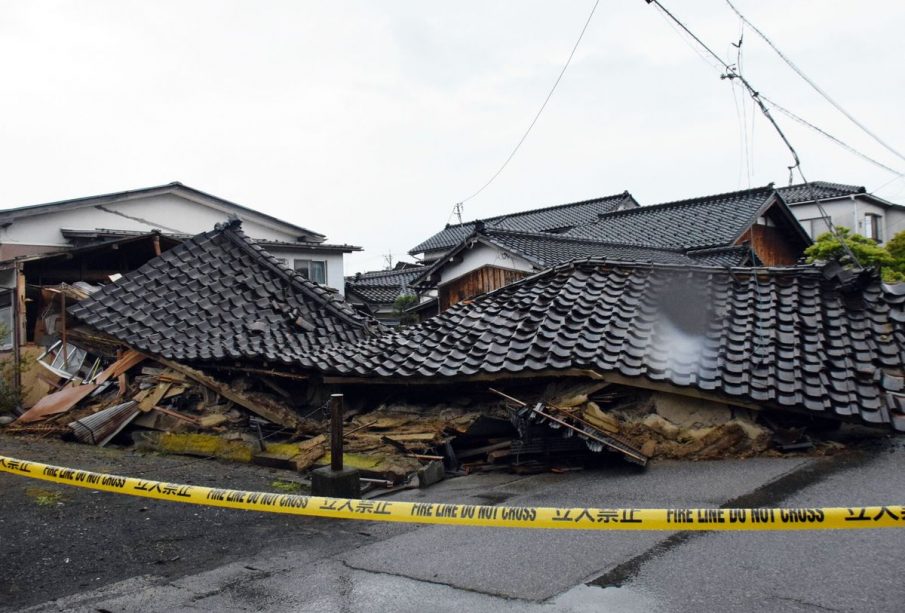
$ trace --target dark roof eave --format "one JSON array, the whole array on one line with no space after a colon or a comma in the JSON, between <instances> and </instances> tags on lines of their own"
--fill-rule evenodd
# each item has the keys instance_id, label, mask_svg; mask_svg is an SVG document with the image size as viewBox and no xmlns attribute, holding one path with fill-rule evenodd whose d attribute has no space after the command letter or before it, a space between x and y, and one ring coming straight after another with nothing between
<instances>
[{"instance_id":1,"label":"dark roof eave","mask_svg":"<svg viewBox=\"0 0 905 613\"><path fill-rule=\"evenodd\" d=\"M64 257L69 257L106 249L119 245L124 245L149 239L155 236L169 241L176 245L183 241L179 238L153 231L137 235L113 239L78 247L62 248L58 251L36 254L19 256L8 260L0 261L0 269L11 269L15 264Z\"/></svg>"},{"instance_id":2,"label":"dark roof eave","mask_svg":"<svg viewBox=\"0 0 905 613\"><path fill-rule=\"evenodd\" d=\"M340 244L314 243L295 243L275 241L268 241L256 240L256 244L266 248L280 249L290 251L300 251L304 252L321 251L328 251L345 253L349 253L363 251L363 247L359 246Z\"/></svg>"}]
</instances>

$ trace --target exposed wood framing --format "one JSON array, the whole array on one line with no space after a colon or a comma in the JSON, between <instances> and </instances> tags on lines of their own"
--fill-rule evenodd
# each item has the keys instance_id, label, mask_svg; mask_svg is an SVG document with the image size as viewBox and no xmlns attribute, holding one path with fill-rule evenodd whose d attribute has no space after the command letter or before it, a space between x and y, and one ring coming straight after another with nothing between
<instances>
[{"instance_id":1,"label":"exposed wood framing","mask_svg":"<svg viewBox=\"0 0 905 613\"><path fill-rule=\"evenodd\" d=\"M580 369L556 370L532 371L531 372L482 374L468 377L402 378L330 377L324 377L324 384L345 385L450 385L473 382L498 382L508 380L519 380L548 377L580 377L609 382L615 384L723 403L754 410L762 409L763 405L715 393L706 392L695 388L675 386L667 383L657 382L642 378L633 378L611 373L600 373L596 371Z\"/></svg>"},{"instance_id":2,"label":"exposed wood framing","mask_svg":"<svg viewBox=\"0 0 905 613\"><path fill-rule=\"evenodd\" d=\"M516 270L489 265L484 266L469 272L454 280L442 285L438 289L439 306L440 312L459 302L508 285L530 274L529 272Z\"/></svg>"},{"instance_id":3,"label":"exposed wood framing","mask_svg":"<svg viewBox=\"0 0 905 613\"><path fill-rule=\"evenodd\" d=\"M149 355L150 358L176 371L184 374L191 379L216 392L221 396L274 423L289 428L307 430L305 421L298 415L286 407L264 399L241 392L195 369L165 358Z\"/></svg>"}]
</instances>

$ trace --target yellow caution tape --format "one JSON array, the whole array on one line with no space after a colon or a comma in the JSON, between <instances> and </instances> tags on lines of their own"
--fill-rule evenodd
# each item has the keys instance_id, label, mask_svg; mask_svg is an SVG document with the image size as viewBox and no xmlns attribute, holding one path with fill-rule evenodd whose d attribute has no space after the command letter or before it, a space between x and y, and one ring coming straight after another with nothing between
<instances>
[{"instance_id":1,"label":"yellow caution tape","mask_svg":"<svg viewBox=\"0 0 905 613\"><path fill-rule=\"evenodd\" d=\"M0 471L32 478L96 490L178 502L255 511L345 519L495 527L600 530L702 530L715 531L812 530L882 528L905 528L905 506L844 507L836 508L676 509L514 507L345 499L221 489L132 478L55 466L0 456Z\"/></svg>"}]
</instances>

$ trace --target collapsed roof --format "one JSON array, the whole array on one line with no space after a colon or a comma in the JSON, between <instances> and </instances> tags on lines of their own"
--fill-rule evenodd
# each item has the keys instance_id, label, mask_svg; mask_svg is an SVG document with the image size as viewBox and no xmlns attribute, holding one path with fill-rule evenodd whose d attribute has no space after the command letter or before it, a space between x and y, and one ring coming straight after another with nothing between
<instances>
[{"instance_id":1,"label":"collapsed roof","mask_svg":"<svg viewBox=\"0 0 905 613\"><path fill-rule=\"evenodd\" d=\"M405 383L554 375L592 376L639 387L649 387L741 405L794 410L837 419L859 419L905 431L905 385L902 350L905 345L905 285L885 286L872 270L854 274L819 267L734 268L589 259L557 266L452 308L423 324L381 336L372 334L373 321L359 315L333 293L286 268L242 234L238 222L231 222L180 244L69 309L73 316L134 348L171 360L212 364L281 365L292 371L318 371L344 381Z\"/></svg>"},{"instance_id":2,"label":"collapsed roof","mask_svg":"<svg viewBox=\"0 0 905 613\"><path fill-rule=\"evenodd\" d=\"M369 335L373 322L357 313L333 292L283 266L260 246L245 236L237 219L184 242L70 308L70 314L85 323L135 348L163 358L192 362L210 362L243 360L258 364L297 364L303 355L313 348L328 344L361 340Z\"/></svg>"},{"instance_id":3,"label":"collapsed roof","mask_svg":"<svg viewBox=\"0 0 905 613\"><path fill-rule=\"evenodd\" d=\"M461 224L450 225L413 248L408 253L412 255L429 252L445 251L455 246L474 232L479 223L488 228L528 232L562 232L575 227L593 222L602 214L625 209L637 208L638 204L627 191L620 194L578 202L514 213Z\"/></svg>"},{"instance_id":4,"label":"collapsed roof","mask_svg":"<svg viewBox=\"0 0 905 613\"><path fill-rule=\"evenodd\" d=\"M859 419L870 424L891 424L894 429L905 432L905 404L902 349L905 345L905 286L885 286L871 270L847 282L816 267L737 269L588 260L559 266L454 307L420 325L360 343L330 347L303 358L307 365L348 380L413 382L447 378L462 380L544 374L584 374L641 387L651 387L738 404L789 409L840 419Z\"/></svg>"}]
</instances>

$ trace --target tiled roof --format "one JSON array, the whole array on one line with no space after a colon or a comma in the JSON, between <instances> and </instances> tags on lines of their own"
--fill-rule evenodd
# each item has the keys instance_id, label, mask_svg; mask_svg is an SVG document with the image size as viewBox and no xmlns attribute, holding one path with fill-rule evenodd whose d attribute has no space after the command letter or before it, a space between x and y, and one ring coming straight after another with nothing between
<instances>
[{"instance_id":1,"label":"tiled roof","mask_svg":"<svg viewBox=\"0 0 905 613\"><path fill-rule=\"evenodd\" d=\"M213 362L238 359L259 363L296 364L303 354L315 347L333 343L357 341L367 336L370 323L331 291L284 267L260 246L246 237L236 220L189 239L68 309L71 315L137 349L175 360Z\"/></svg>"},{"instance_id":2,"label":"tiled roof","mask_svg":"<svg viewBox=\"0 0 905 613\"><path fill-rule=\"evenodd\" d=\"M623 380L690 388L711 398L803 411L818 415L876 423L892 423L897 430L905 431L905 395L901 395L905 322L905 286L884 286L870 270L846 284L816 267L739 269L620 263L597 260L559 266L454 307L420 325L360 343L326 349L310 355L310 363L323 371L339 375L372 378L439 378L579 369L620 376Z\"/></svg>"},{"instance_id":3,"label":"tiled roof","mask_svg":"<svg viewBox=\"0 0 905 613\"><path fill-rule=\"evenodd\" d=\"M758 213L776 194L771 184L760 188L641 207L602 215L596 223L580 226L566 233L571 236L615 243L630 244L671 249L695 249L731 245L755 220Z\"/></svg>"},{"instance_id":4,"label":"tiled roof","mask_svg":"<svg viewBox=\"0 0 905 613\"><path fill-rule=\"evenodd\" d=\"M855 194L866 194L866 188L862 186L849 185L825 182L821 181L810 182L810 188L804 183L775 189L779 193L786 203L791 204L813 201L815 197L820 200L844 197Z\"/></svg>"},{"instance_id":5,"label":"tiled roof","mask_svg":"<svg viewBox=\"0 0 905 613\"><path fill-rule=\"evenodd\" d=\"M759 263L751 261L751 249L745 245L736 245L734 246L709 248L705 249L690 250L684 253L696 263L700 265L725 267L748 266Z\"/></svg>"},{"instance_id":6,"label":"tiled roof","mask_svg":"<svg viewBox=\"0 0 905 613\"><path fill-rule=\"evenodd\" d=\"M636 245L615 244L561 235L495 230L484 230L466 239L455 249L446 253L451 256L469 247L473 239L494 245L507 252L519 256L534 265L536 269L546 268L573 260L592 258L631 262L646 262L676 264L693 264L729 267L750 264L750 250L745 245L697 250L686 253L678 249L660 249ZM448 258L444 257L423 270L411 283L416 286L432 286L438 282L438 271L448 264Z\"/></svg>"},{"instance_id":7,"label":"tiled roof","mask_svg":"<svg viewBox=\"0 0 905 613\"><path fill-rule=\"evenodd\" d=\"M488 230L483 235L493 243L515 252L540 267L548 267L575 259L592 258L602 258L627 261L691 264L692 260L677 250L658 249L632 245L623 245L557 235L492 230Z\"/></svg>"},{"instance_id":8,"label":"tiled roof","mask_svg":"<svg viewBox=\"0 0 905 613\"><path fill-rule=\"evenodd\" d=\"M623 208L634 208L639 206L628 192L620 194L589 200L488 218L481 220L485 228L533 232L546 232L565 229L592 222L597 219L599 215ZM450 249L473 233L478 222L469 222L464 224L450 225L409 251L412 255L426 252Z\"/></svg>"},{"instance_id":9,"label":"tiled roof","mask_svg":"<svg viewBox=\"0 0 905 613\"><path fill-rule=\"evenodd\" d=\"M424 267L419 266L386 271L374 271L357 274L353 276L346 277L346 292L355 294L366 302L374 304L386 304L393 303L403 292L403 287L408 288L414 279L424 271Z\"/></svg>"}]
</instances>

